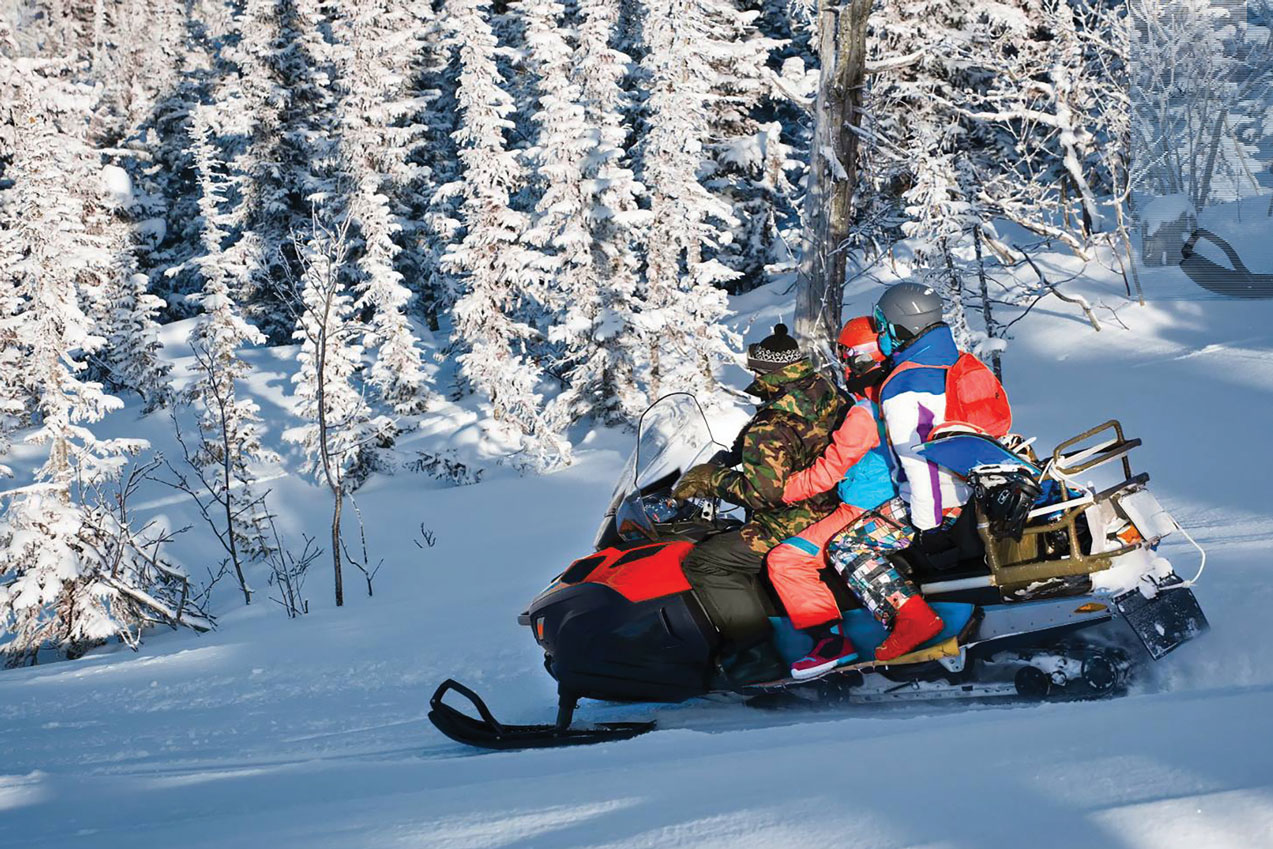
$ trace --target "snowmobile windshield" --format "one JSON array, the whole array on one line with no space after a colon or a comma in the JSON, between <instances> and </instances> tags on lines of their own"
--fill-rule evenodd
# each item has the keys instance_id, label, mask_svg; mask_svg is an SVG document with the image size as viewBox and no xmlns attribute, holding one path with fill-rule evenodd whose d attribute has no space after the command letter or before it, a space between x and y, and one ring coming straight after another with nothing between
<instances>
[{"instance_id":1,"label":"snowmobile windshield","mask_svg":"<svg viewBox=\"0 0 1273 849\"><path fill-rule=\"evenodd\" d=\"M601 540L621 509L628 524L644 526L651 530L660 517L642 515L650 509L641 498L628 499L630 495L683 472L697 463L706 462L722 446L714 440L706 417L696 398L688 393L674 393L661 397L645 411L639 422L636 445L616 485L598 537Z\"/></svg>"},{"instance_id":2,"label":"snowmobile windshield","mask_svg":"<svg viewBox=\"0 0 1273 849\"><path fill-rule=\"evenodd\" d=\"M659 399L643 414L638 427L637 443L614 494L621 497L636 489L645 488L675 473L682 473L697 463L706 462L721 446L714 439L706 417L696 398L689 393L672 393Z\"/></svg>"}]
</instances>

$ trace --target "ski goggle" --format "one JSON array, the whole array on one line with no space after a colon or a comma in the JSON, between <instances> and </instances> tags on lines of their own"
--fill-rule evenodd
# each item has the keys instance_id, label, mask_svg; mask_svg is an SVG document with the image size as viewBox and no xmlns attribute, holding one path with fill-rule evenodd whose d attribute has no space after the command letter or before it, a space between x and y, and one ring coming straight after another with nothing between
<instances>
[{"instance_id":1,"label":"ski goggle","mask_svg":"<svg viewBox=\"0 0 1273 849\"><path fill-rule=\"evenodd\" d=\"M892 355L896 349L897 338L891 324L886 318L881 308L877 304L871 316L873 327L879 335L879 346L882 353L887 357Z\"/></svg>"},{"instance_id":2,"label":"ski goggle","mask_svg":"<svg viewBox=\"0 0 1273 849\"><path fill-rule=\"evenodd\" d=\"M842 345L838 346L839 357L842 365L852 373L856 375L863 374L878 366L878 362L871 354L879 348L878 341L873 340L869 345L865 344L850 347Z\"/></svg>"}]
</instances>

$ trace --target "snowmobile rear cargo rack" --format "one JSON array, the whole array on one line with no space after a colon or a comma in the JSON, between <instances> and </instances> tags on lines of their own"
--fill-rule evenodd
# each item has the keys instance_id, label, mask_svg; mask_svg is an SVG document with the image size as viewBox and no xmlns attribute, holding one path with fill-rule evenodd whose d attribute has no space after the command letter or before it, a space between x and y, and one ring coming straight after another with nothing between
<instances>
[{"instance_id":1,"label":"snowmobile rear cargo rack","mask_svg":"<svg viewBox=\"0 0 1273 849\"><path fill-rule=\"evenodd\" d=\"M1125 478L1130 480L1133 476L1128 456L1132 450L1140 446L1142 442L1139 438L1127 439L1118 420L1111 419L1060 444L1053 451L1051 469L1060 474L1052 476L1062 478L1081 473L1114 460L1121 460ZM1070 450L1107 431L1112 431L1111 439L1077 450Z\"/></svg>"},{"instance_id":2,"label":"snowmobile rear cargo rack","mask_svg":"<svg viewBox=\"0 0 1273 849\"><path fill-rule=\"evenodd\" d=\"M570 728L578 697L560 692L557 721L550 725L506 725L497 721L485 703L475 692L452 679L447 679L437 689L431 699L428 717L438 730L456 742L488 749L506 750L559 747L625 740L653 730L655 722L610 722L582 728ZM442 702L448 691L453 691L470 700L481 718L476 718Z\"/></svg>"},{"instance_id":3,"label":"snowmobile rear cargo rack","mask_svg":"<svg viewBox=\"0 0 1273 849\"><path fill-rule=\"evenodd\" d=\"M990 532L988 522L977 507L977 529L986 551L986 561L991 570L991 585L996 586L1005 594L1028 590L1031 585L1060 580L1085 577L1110 568L1116 558L1157 542L1141 538L1107 549L1089 549L1090 543L1085 544L1086 516L1090 508L1120 499L1144 489L1149 477L1144 473L1134 475L1129 454L1143 443L1137 438L1127 438L1119 421L1111 419L1057 445L1045 467L1044 476L1061 481L1107 463L1119 462L1125 480L1104 490L1066 501L1056 506L1058 510L1028 524L1019 539L997 538ZM1059 537L1064 539L1068 554L1059 560L1048 553L1048 546Z\"/></svg>"}]
</instances>

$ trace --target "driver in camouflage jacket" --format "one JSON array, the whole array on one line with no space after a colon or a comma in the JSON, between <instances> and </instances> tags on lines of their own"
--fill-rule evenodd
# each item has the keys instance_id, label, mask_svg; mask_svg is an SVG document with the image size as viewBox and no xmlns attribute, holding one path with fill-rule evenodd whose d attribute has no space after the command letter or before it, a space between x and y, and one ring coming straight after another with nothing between
<instances>
[{"instance_id":1,"label":"driver in camouflage jacket","mask_svg":"<svg viewBox=\"0 0 1273 849\"><path fill-rule=\"evenodd\" d=\"M778 324L772 335L748 348L748 367L757 377L746 392L760 398L760 406L737 440L740 470L705 463L688 471L673 490L674 497L715 496L747 508L749 518L741 530L716 534L696 546L683 563L684 572L725 641L724 654L767 644L768 622L758 585L766 553L781 541L795 535L835 510L839 503L832 492L792 505L783 502L784 483L796 472L812 464L828 446L836 426L844 416L845 402L832 383L814 369L784 325Z\"/></svg>"}]
</instances>

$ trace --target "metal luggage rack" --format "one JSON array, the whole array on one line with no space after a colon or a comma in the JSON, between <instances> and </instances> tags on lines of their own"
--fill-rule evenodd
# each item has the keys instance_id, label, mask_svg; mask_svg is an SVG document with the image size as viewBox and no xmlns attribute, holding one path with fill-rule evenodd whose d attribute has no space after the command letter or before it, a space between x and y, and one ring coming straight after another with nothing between
<instances>
[{"instance_id":1,"label":"metal luggage rack","mask_svg":"<svg viewBox=\"0 0 1273 849\"><path fill-rule=\"evenodd\" d=\"M1086 551L1080 533L1079 522L1090 507L1143 488L1150 478L1147 473L1133 474L1129 458L1130 451L1141 445L1141 439L1127 439L1118 420L1110 420L1057 445L1045 467L1042 476L1066 484L1072 476L1113 461L1121 461L1124 480L1107 489L1032 510L1020 541L993 538L986 523L978 513L977 529L984 545L993 583L1006 593L1025 588L1032 584L1066 578L1079 578L1110 568L1117 557L1144 547L1151 542L1143 539L1095 554ZM1060 532L1065 534L1069 544L1069 555L1059 559L1048 559L1049 538ZM1075 448L1108 431L1111 436L1090 446Z\"/></svg>"}]
</instances>

